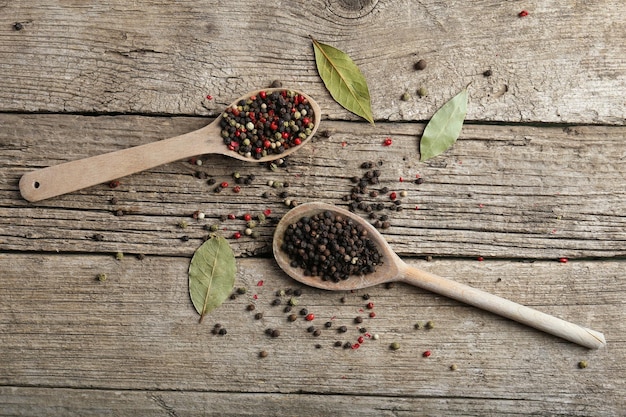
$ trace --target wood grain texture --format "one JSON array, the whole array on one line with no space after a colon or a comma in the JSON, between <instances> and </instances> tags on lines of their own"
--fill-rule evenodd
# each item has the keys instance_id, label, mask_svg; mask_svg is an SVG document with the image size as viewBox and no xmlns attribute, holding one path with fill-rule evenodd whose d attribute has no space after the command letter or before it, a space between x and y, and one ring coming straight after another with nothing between
<instances>
[{"instance_id":1,"label":"wood grain texture","mask_svg":"<svg viewBox=\"0 0 626 417\"><path fill-rule=\"evenodd\" d=\"M374 127L346 122L323 122L321 129L330 137L318 136L300 151L289 157L289 167L272 171L263 165L251 164L217 156L201 157L202 167L182 161L121 179L121 185L113 190L105 184L31 205L20 197L17 186L20 176L29 170L144 143L193 130L207 123L203 118L103 117L44 115L37 116L0 114L0 231L1 250L83 252L118 252L190 256L207 234L206 227L217 223L225 237L245 228L245 221L221 221L219 217L231 213L240 216L247 212L255 215L269 208L275 220L288 210L282 200L319 201L346 206L342 198L351 193L351 177L367 172L359 167L364 161L382 162L380 187L407 194L402 200L403 211L391 212L388 194L365 200L384 203L392 227L381 231L397 252L403 256L492 257L548 259L625 256L626 204L624 127L553 127L466 125L457 144L442 156L420 164L417 148L422 124L390 123ZM271 222L257 228L261 237L232 241L238 255L269 254L273 229ZM234 172L257 177L238 194L232 192ZM218 195L197 173L220 182L227 181L231 187ZM288 188L278 189L267 186L268 179L290 184ZM201 222L190 218L196 209L207 214ZM393 146L381 146L386 137L393 137ZM420 185L413 183L418 175L426 181ZM184 220L189 226L183 230L178 226Z\"/></svg>"},{"instance_id":2,"label":"wood grain texture","mask_svg":"<svg viewBox=\"0 0 626 417\"><path fill-rule=\"evenodd\" d=\"M348 52L368 79L376 120L417 121L429 119L438 107L472 81L468 119L487 121L625 124L626 59L625 34L621 0L603 0L588 4L563 0L529 6L510 2L475 1L451 3L439 0L415 2L407 0L357 2L318 0L306 2L267 1L260 7L251 1L205 2L191 0L167 3L151 1L131 2L112 0L90 5L78 2L14 1L3 3L0 30L0 109L11 111L124 113L194 115L216 115L220 108L244 92L267 86L276 78L319 99L327 118L355 119L331 100L316 72L310 36ZM417 72L412 67L419 58L429 62L425 70ZM427 98L417 99L416 90L422 86L428 90ZM522 7L528 7L528 17L517 17ZM405 91L414 97L406 102L399 99ZM487 78L481 74L488 69L494 74ZM21 23L23 30L14 30L15 22Z\"/></svg>"},{"instance_id":3,"label":"wood grain texture","mask_svg":"<svg viewBox=\"0 0 626 417\"><path fill-rule=\"evenodd\" d=\"M289 322L283 309L289 297L281 297L281 306L271 306L278 290L300 288L267 259L239 259L236 286L247 288L247 293L227 302L209 315L201 325L188 297L186 282L188 259L152 256L139 260L126 256L121 262L109 256L74 255L1 254L0 259L0 342L0 400L14 415L37 414L48 415L65 410L80 410L91 416L105 402L120 398L114 409L120 415L133 408L144 409L142 416L160 407L171 409L170 415L222 415L248 415L261 409L274 416L279 408L297 414L298 406L317 415L330 415L336 410L368 408L391 415L431 414L467 415L469 411L489 415L550 414L617 416L626 405L626 384L622 377L626 358L623 261L551 263L547 262L523 263L507 261L411 261L412 265L440 274L456 271L457 280L606 332L608 348L593 352L554 337L424 291L399 284L392 288L380 286L351 293L334 293L304 287L295 310L306 308L317 316L313 322ZM335 340L357 342L359 325L380 340L366 339L357 350L333 347ZM229 332L224 336L211 335L211 329L219 321ZM415 330L414 324L434 320L435 328ZM266 328L280 328L281 336L274 339L264 334ZM373 301L376 318L368 318L365 303ZM318 338L305 330L312 324L323 330ZM389 343L399 341L401 350L390 351ZM108 274L105 282L94 279L99 272ZM586 359L589 368L579 370L577 363ZM347 333L336 333L340 324L349 327ZM356 316L365 316L361 325L353 323ZM269 352L266 358L257 357L261 349ZM425 349L433 352L429 358L421 357ZM253 317L258 311L265 315L259 321ZM247 311L248 303L257 306L253 312ZM597 285L596 277L602 277L603 287ZM329 330L323 326L326 321L333 322Z\"/></svg>"}]
</instances>

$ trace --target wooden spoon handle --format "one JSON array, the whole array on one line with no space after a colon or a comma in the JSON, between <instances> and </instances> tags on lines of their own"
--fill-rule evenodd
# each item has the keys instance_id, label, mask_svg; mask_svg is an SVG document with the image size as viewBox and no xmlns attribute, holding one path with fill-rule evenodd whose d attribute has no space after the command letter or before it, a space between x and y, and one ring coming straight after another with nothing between
<instances>
[{"instance_id":1,"label":"wooden spoon handle","mask_svg":"<svg viewBox=\"0 0 626 417\"><path fill-rule=\"evenodd\" d=\"M206 133L205 128L199 130L171 138L149 143L135 147L48 167L33 171L23 175L19 184L21 194L27 200L33 202L60 195L119 178L164 164L196 155L211 152L211 147Z\"/></svg>"},{"instance_id":2,"label":"wooden spoon handle","mask_svg":"<svg viewBox=\"0 0 626 417\"><path fill-rule=\"evenodd\" d=\"M482 309L535 328L591 349L596 349L606 345L605 337L602 333L574 324L536 310L472 287L405 265L401 271L402 281Z\"/></svg>"}]
</instances>

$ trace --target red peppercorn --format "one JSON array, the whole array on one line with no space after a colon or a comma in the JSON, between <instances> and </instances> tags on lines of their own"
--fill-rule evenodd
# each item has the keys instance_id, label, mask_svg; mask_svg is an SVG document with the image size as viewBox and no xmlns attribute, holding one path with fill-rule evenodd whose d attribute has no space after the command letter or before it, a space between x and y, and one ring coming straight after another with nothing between
<instances>
[{"instance_id":1,"label":"red peppercorn","mask_svg":"<svg viewBox=\"0 0 626 417\"><path fill-rule=\"evenodd\" d=\"M393 142L392 143L392 139L388 137L388 138L385 139L383 143L383 146L391 146Z\"/></svg>"},{"instance_id":2,"label":"red peppercorn","mask_svg":"<svg viewBox=\"0 0 626 417\"><path fill-rule=\"evenodd\" d=\"M213 98L213 96L211 95L207 95L206 98L208 100L212 100Z\"/></svg>"},{"instance_id":3,"label":"red peppercorn","mask_svg":"<svg viewBox=\"0 0 626 417\"><path fill-rule=\"evenodd\" d=\"M376 313L374 312L370 312L369 315L370 318L372 318L376 317Z\"/></svg>"},{"instance_id":4,"label":"red peppercorn","mask_svg":"<svg viewBox=\"0 0 626 417\"><path fill-rule=\"evenodd\" d=\"M301 143L301 139L299 138L295 138L297 139L294 139L293 143L296 145L300 145Z\"/></svg>"},{"instance_id":5,"label":"red peppercorn","mask_svg":"<svg viewBox=\"0 0 626 417\"><path fill-rule=\"evenodd\" d=\"M313 313L310 313L305 316L306 321L313 321L315 317Z\"/></svg>"},{"instance_id":6,"label":"red peppercorn","mask_svg":"<svg viewBox=\"0 0 626 417\"><path fill-rule=\"evenodd\" d=\"M109 182L109 187L113 189L113 188L117 188L120 184L120 181L116 180Z\"/></svg>"},{"instance_id":7,"label":"red peppercorn","mask_svg":"<svg viewBox=\"0 0 626 417\"><path fill-rule=\"evenodd\" d=\"M310 119L308 117L304 117L302 121L305 126L306 126L310 123Z\"/></svg>"},{"instance_id":8,"label":"red peppercorn","mask_svg":"<svg viewBox=\"0 0 626 417\"><path fill-rule=\"evenodd\" d=\"M360 346L360 344L358 343L356 343L352 345L351 348L351 349L355 350L359 348Z\"/></svg>"},{"instance_id":9,"label":"red peppercorn","mask_svg":"<svg viewBox=\"0 0 626 417\"><path fill-rule=\"evenodd\" d=\"M266 148L266 149L271 147L271 142L269 140L265 140L263 144L264 148Z\"/></svg>"},{"instance_id":10,"label":"red peppercorn","mask_svg":"<svg viewBox=\"0 0 626 417\"><path fill-rule=\"evenodd\" d=\"M480 256L476 259L480 262L484 261L484 257Z\"/></svg>"},{"instance_id":11,"label":"red peppercorn","mask_svg":"<svg viewBox=\"0 0 626 417\"><path fill-rule=\"evenodd\" d=\"M399 177L399 182L403 182L404 181L403 177Z\"/></svg>"},{"instance_id":12,"label":"red peppercorn","mask_svg":"<svg viewBox=\"0 0 626 417\"><path fill-rule=\"evenodd\" d=\"M357 340L359 344L362 344L364 342L364 338L363 336L359 336Z\"/></svg>"},{"instance_id":13,"label":"red peppercorn","mask_svg":"<svg viewBox=\"0 0 626 417\"><path fill-rule=\"evenodd\" d=\"M267 95L266 91L261 91L260 90L259 95L262 99L264 99L268 96Z\"/></svg>"},{"instance_id":14,"label":"red peppercorn","mask_svg":"<svg viewBox=\"0 0 626 417\"><path fill-rule=\"evenodd\" d=\"M366 304L367 309L372 309L374 308L374 304L373 302L369 302L368 304L367 302L367 306Z\"/></svg>"},{"instance_id":15,"label":"red peppercorn","mask_svg":"<svg viewBox=\"0 0 626 417\"><path fill-rule=\"evenodd\" d=\"M267 210L263 210L265 211L263 212L265 216L269 216L271 213L272 212L271 209L265 209Z\"/></svg>"},{"instance_id":16,"label":"red peppercorn","mask_svg":"<svg viewBox=\"0 0 626 417\"><path fill-rule=\"evenodd\" d=\"M235 193L239 193L241 191L241 187L240 186L237 186L233 187L233 192Z\"/></svg>"},{"instance_id":17,"label":"red peppercorn","mask_svg":"<svg viewBox=\"0 0 626 417\"><path fill-rule=\"evenodd\" d=\"M519 12L518 15L521 18L528 16L529 12L525 10L523 10Z\"/></svg>"},{"instance_id":18,"label":"red peppercorn","mask_svg":"<svg viewBox=\"0 0 626 417\"><path fill-rule=\"evenodd\" d=\"M389 196L391 200L396 200L397 196L396 192L391 192Z\"/></svg>"},{"instance_id":19,"label":"red peppercorn","mask_svg":"<svg viewBox=\"0 0 626 417\"><path fill-rule=\"evenodd\" d=\"M289 137L289 133L287 132L283 132L281 135L282 138L284 139L288 139Z\"/></svg>"},{"instance_id":20,"label":"red peppercorn","mask_svg":"<svg viewBox=\"0 0 626 417\"><path fill-rule=\"evenodd\" d=\"M242 235L241 234L240 232L236 232L233 234L233 238L238 239L240 239Z\"/></svg>"},{"instance_id":21,"label":"red peppercorn","mask_svg":"<svg viewBox=\"0 0 626 417\"><path fill-rule=\"evenodd\" d=\"M232 214L228 214L228 219L232 220L236 219L236 216L235 215L231 213Z\"/></svg>"},{"instance_id":22,"label":"red peppercorn","mask_svg":"<svg viewBox=\"0 0 626 417\"><path fill-rule=\"evenodd\" d=\"M219 185L223 188L227 188L229 186L228 182L223 182Z\"/></svg>"},{"instance_id":23,"label":"red peppercorn","mask_svg":"<svg viewBox=\"0 0 626 417\"><path fill-rule=\"evenodd\" d=\"M558 261L561 263L566 263L568 262L568 258L564 257L561 258L560 257Z\"/></svg>"},{"instance_id":24,"label":"red peppercorn","mask_svg":"<svg viewBox=\"0 0 626 417\"><path fill-rule=\"evenodd\" d=\"M278 124L275 122L271 122L270 127L271 130L277 130L278 128Z\"/></svg>"},{"instance_id":25,"label":"red peppercorn","mask_svg":"<svg viewBox=\"0 0 626 417\"><path fill-rule=\"evenodd\" d=\"M432 352L429 350L426 351L422 353L423 357L427 357L426 358L431 356Z\"/></svg>"}]
</instances>

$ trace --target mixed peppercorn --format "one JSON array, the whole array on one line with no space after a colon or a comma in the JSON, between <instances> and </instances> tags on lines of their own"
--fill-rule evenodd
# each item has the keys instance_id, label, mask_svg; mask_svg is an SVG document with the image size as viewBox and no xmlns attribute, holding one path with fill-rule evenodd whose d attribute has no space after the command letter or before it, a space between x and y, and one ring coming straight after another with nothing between
<instances>
[{"instance_id":1,"label":"mixed peppercorn","mask_svg":"<svg viewBox=\"0 0 626 417\"><path fill-rule=\"evenodd\" d=\"M220 122L221 132L224 143L229 149L246 157L258 159L268 155L279 154L290 148L300 145L312 132L315 126L314 121L314 112L306 97L291 90L280 90L270 92L262 91L227 108L223 114Z\"/></svg>"}]
</instances>

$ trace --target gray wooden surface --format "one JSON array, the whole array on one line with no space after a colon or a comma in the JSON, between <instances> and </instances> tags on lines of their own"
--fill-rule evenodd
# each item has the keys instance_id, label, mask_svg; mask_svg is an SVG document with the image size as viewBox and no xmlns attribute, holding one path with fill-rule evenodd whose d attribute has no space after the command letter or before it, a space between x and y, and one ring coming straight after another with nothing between
<instances>
[{"instance_id":1,"label":"gray wooden surface","mask_svg":"<svg viewBox=\"0 0 626 417\"><path fill-rule=\"evenodd\" d=\"M626 414L626 329L624 257L626 253L626 59L624 6L621 1L532 3L409 1L214 2L192 0L181 2L0 2L0 415L174 416L305 415L435 416L507 415L620 416ZM321 201L341 205L364 161L380 162L382 185L406 193L402 211L389 213L391 227L382 231L394 249L411 264L605 333L608 344L594 352L454 301L402 284L339 294L302 287L279 270L271 256L272 223L288 210L282 200ZM278 170L215 156L199 156L202 166L183 160L125 178L116 189L105 184L33 204L21 199L17 185L21 175L34 169L145 143L194 130L210 122L234 98L275 81L307 92L321 104L323 117L319 135ZM228 300L200 324L188 296L187 270L191 256L216 223L237 255L236 285L248 292ZM350 53L369 81L376 127L358 119L334 103L317 74L309 35ZM426 162L419 162L419 135L436 109L470 82L469 116L458 143L444 154ZM312 311L323 334L314 338L303 319L287 322L286 297L273 307L276 291L302 289L297 308ZM259 213L269 209L271 221L258 227L259 237L231 238L244 227L244 220L221 220L227 214ZM233 171L257 177L239 193L214 193L207 179L232 182ZM362 334L365 339L358 350L333 346L336 341L355 343ZM224 337L210 333L216 322L229 331ZM412 69L418 58L429 61L423 72ZM290 183L280 190L267 186L269 180ZM281 329L278 339L266 336L266 328ZM366 302L374 302L376 317L369 318ZM190 217L197 209L207 215L199 221ZM432 319L434 329L414 328ZM425 98L415 94L420 86L429 90ZM381 146L386 137L393 138L393 146Z\"/></svg>"}]
</instances>

